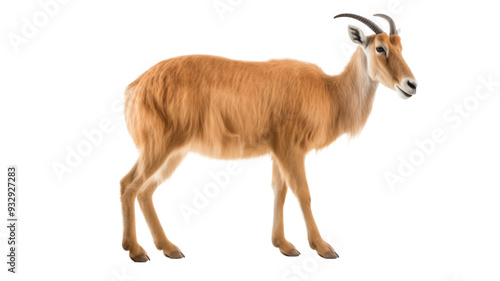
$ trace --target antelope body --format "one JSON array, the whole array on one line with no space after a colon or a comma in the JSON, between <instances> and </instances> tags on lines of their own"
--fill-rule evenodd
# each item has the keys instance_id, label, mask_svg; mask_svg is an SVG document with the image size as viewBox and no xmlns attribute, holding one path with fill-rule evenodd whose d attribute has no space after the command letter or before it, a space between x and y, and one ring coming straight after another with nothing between
<instances>
[{"instance_id":1,"label":"antelope body","mask_svg":"<svg viewBox=\"0 0 500 281\"><path fill-rule=\"evenodd\" d=\"M327 146L342 134L356 134L363 128L371 110L375 92L379 82L395 90L403 99L415 94L416 83L411 72L401 56L401 45L393 20L384 15L391 25L391 35L384 33L377 25L363 17L351 14L341 14L336 17L352 17L368 25L377 34L365 37L359 28L349 25L349 35L354 42L360 45L343 72L335 76L326 75L317 65L291 60L273 60L266 62L246 62L211 56L198 55L178 57L163 61L154 66L129 85L125 94L125 113L128 129L140 153L137 163L121 181L121 196L124 224L123 247L134 261L141 262L149 260L145 250L138 244L136 236L134 203L137 198L153 237L156 247L170 258L184 258L181 250L167 239L153 206L152 195L160 183L169 178L188 152L195 152L217 159L239 159L271 154L273 161L272 185L275 196L272 242L286 256L296 256L300 254L292 244L285 239L283 223L283 206L288 186L299 200L305 218L310 246L324 258L337 258L338 254L322 239L314 220L311 209L311 200L305 173L304 160L307 152Z\"/></svg>"}]
</instances>

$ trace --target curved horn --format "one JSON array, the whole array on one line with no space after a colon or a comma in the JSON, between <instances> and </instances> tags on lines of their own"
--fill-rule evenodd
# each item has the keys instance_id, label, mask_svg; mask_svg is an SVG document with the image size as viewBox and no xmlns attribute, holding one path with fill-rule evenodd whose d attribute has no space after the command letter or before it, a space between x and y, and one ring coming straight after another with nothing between
<instances>
[{"instance_id":1,"label":"curved horn","mask_svg":"<svg viewBox=\"0 0 500 281\"><path fill-rule=\"evenodd\" d=\"M376 24L372 21L361 16L353 14L348 13L344 13L335 16L334 19L340 17L348 17L353 18L360 21L372 29L376 34L383 33L384 31Z\"/></svg>"},{"instance_id":2,"label":"curved horn","mask_svg":"<svg viewBox=\"0 0 500 281\"><path fill-rule=\"evenodd\" d=\"M390 17L384 14L374 14L374 16L382 17L383 18L389 22L390 26L390 35L396 35L398 34L394 20Z\"/></svg>"}]
</instances>

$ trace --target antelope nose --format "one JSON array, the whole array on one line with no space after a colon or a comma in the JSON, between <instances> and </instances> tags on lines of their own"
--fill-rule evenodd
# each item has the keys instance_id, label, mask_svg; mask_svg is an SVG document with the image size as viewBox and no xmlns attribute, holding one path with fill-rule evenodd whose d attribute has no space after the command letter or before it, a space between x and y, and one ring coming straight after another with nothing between
<instances>
[{"instance_id":1,"label":"antelope nose","mask_svg":"<svg viewBox=\"0 0 500 281\"><path fill-rule=\"evenodd\" d=\"M417 85L416 81L412 80L413 79L408 79L407 81L407 85L416 92Z\"/></svg>"}]
</instances>

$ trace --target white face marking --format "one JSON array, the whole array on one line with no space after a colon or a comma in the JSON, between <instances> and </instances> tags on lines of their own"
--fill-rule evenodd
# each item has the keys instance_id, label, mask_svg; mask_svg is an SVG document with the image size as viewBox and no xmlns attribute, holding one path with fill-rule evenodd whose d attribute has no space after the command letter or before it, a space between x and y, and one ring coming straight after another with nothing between
<instances>
[{"instance_id":1,"label":"white face marking","mask_svg":"<svg viewBox=\"0 0 500 281\"><path fill-rule=\"evenodd\" d=\"M407 99L411 97L412 96L402 90L398 85L399 84L395 84L394 87L394 89L402 99Z\"/></svg>"},{"instance_id":2,"label":"white face marking","mask_svg":"<svg viewBox=\"0 0 500 281\"><path fill-rule=\"evenodd\" d=\"M370 51L371 45L368 45L366 49L365 47L362 48L364 52L367 59L367 66L370 78L375 81L377 81L374 76L374 73L371 72L371 68L372 69L370 64L372 59L372 55Z\"/></svg>"},{"instance_id":3,"label":"white face marking","mask_svg":"<svg viewBox=\"0 0 500 281\"><path fill-rule=\"evenodd\" d=\"M397 82L394 86L395 91L398 93L401 98L406 99L416 94L416 87L418 83L413 79L408 77L405 78L403 78L399 84ZM414 86L415 87L410 87L409 83L413 84Z\"/></svg>"}]
</instances>

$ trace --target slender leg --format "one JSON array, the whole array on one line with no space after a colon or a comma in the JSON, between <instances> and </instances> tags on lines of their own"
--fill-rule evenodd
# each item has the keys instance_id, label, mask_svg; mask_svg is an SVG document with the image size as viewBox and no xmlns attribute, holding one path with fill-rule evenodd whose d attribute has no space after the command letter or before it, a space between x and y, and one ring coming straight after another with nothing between
<instances>
[{"instance_id":1,"label":"slender leg","mask_svg":"<svg viewBox=\"0 0 500 281\"><path fill-rule=\"evenodd\" d=\"M304 161L305 159L305 154L298 151L286 151L288 152L277 156L281 173L285 179L288 185L297 197L301 206L308 232L308 238L311 248L317 251L319 255L325 258L338 258L338 255L331 246L322 239L312 213L311 206L311 199L306 178Z\"/></svg>"},{"instance_id":2,"label":"slender leg","mask_svg":"<svg viewBox=\"0 0 500 281\"><path fill-rule=\"evenodd\" d=\"M137 198L143 214L151 232L155 245L159 250L163 250L164 255L170 258L181 258L185 257L178 247L169 241L166 236L159 220L153 204L153 194L156 189L161 183L169 178L184 158L187 152L177 152L179 153L172 154L158 173L158 179L151 180L142 187L139 192Z\"/></svg>"},{"instance_id":3,"label":"slender leg","mask_svg":"<svg viewBox=\"0 0 500 281\"><path fill-rule=\"evenodd\" d=\"M136 235L135 214L135 199L138 192L144 181L142 177L138 175L138 171L137 170L138 164L136 163L129 173L121 180L121 197L123 221L123 235L122 246L124 250L129 251L129 255L132 260L136 262L145 262L149 260L149 258L145 250L138 244Z\"/></svg>"},{"instance_id":4,"label":"slender leg","mask_svg":"<svg viewBox=\"0 0 500 281\"><path fill-rule=\"evenodd\" d=\"M123 235L122 246L124 249L129 251L129 255L131 259L137 262L145 262L149 260L146 251L137 243L135 216L135 200L139 191L144 184L149 184L148 180L150 179L163 164L174 148L172 147L157 151L163 153L154 153L154 150L143 150L137 162L131 170L121 181L121 197L123 221L124 228Z\"/></svg>"},{"instance_id":5,"label":"slender leg","mask_svg":"<svg viewBox=\"0 0 500 281\"><path fill-rule=\"evenodd\" d=\"M274 214L273 221L272 238L272 242L274 246L279 248L282 254L289 256L297 256L301 254L299 253L291 243L286 240L284 233L283 212L283 208L287 192L287 188L286 183L282 177L277 160L273 158L272 185L274 193L275 198L274 203Z\"/></svg>"}]
</instances>

